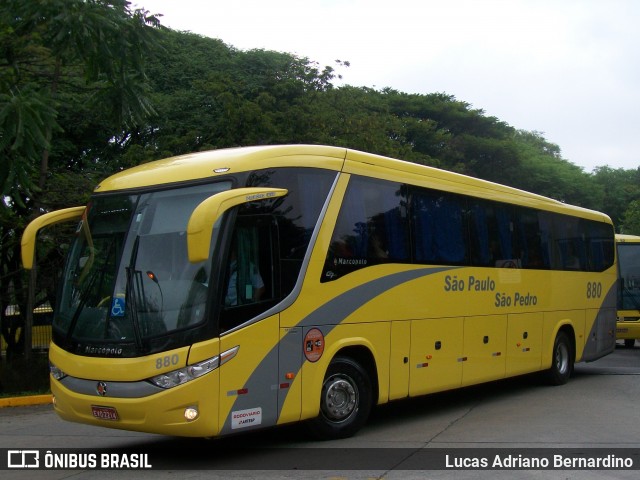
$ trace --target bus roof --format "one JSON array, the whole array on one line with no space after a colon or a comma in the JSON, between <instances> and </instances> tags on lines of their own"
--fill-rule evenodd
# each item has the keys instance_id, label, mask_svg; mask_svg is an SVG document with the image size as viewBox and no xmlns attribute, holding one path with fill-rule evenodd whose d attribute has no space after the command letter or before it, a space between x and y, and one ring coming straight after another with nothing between
<instances>
[{"instance_id":1,"label":"bus roof","mask_svg":"<svg viewBox=\"0 0 640 480\"><path fill-rule=\"evenodd\" d=\"M624 234L616 234L615 237L616 243L640 243L640 236Z\"/></svg>"},{"instance_id":2,"label":"bus roof","mask_svg":"<svg viewBox=\"0 0 640 480\"><path fill-rule=\"evenodd\" d=\"M291 166L329 169L349 173L378 176L382 178L494 200L518 204L548 210L575 214L610 223L609 217L602 213L566 204L546 197L492 182L414 163L340 147L313 145L278 145L231 148L207 151L172 157L139 165L108 177L96 187L95 192L100 193L143 188L158 185L180 184L188 181L211 179L225 175L259 169Z\"/></svg>"},{"instance_id":3,"label":"bus roof","mask_svg":"<svg viewBox=\"0 0 640 480\"><path fill-rule=\"evenodd\" d=\"M341 170L345 156L345 148L304 145L287 145L285 146L267 146L243 147L206 151L171 157L139 165L110 176L99 184L94 191L99 192L140 188L156 185L179 183L196 180L213 179L220 176L263 168L289 166L305 166Z\"/></svg>"}]
</instances>

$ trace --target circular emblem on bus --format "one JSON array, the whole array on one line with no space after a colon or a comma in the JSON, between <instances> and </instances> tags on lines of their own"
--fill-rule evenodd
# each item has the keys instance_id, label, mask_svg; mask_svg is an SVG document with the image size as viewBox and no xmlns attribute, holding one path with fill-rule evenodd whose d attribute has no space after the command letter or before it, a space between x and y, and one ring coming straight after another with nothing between
<instances>
[{"instance_id":1,"label":"circular emblem on bus","mask_svg":"<svg viewBox=\"0 0 640 480\"><path fill-rule=\"evenodd\" d=\"M96 388L98 395L102 396L106 396L107 394L107 386L106 382L101 381L97 383Z\"/></svg>"},{"instance_id":2,"label":"circular emblem on bus","mask_svg":"<svg viewBox=\"0 0 640 480\"><path fill-rule=\"evenodd\" d=\"M303 345L304 349L304 353L307 360L311 362L315 362L319 360L323 353L325 344L324 340L324 336L320 330L316 328L310 329L305 336Z\"/></svg>"}]
</instances>

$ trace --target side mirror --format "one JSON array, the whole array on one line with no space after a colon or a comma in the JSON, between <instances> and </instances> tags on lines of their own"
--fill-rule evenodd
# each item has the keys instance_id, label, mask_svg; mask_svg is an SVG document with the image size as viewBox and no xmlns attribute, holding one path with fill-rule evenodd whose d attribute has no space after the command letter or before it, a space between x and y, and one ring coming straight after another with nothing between
<instances>
[{"instance_id":1,"label":"side mirror","mask_svg":"<svg viewBox=\"0 0 640 480\"><path fill-rule=\"evenodd\" d=\"M55 224L70 221L78 221L81 219L86 207L82 206L80 207L74 207L58 210L44 214L36 218L28 224L23 233L21 241L21 254L23 267L28 270L32 269L34 260L36 239L38 231L44 227Z\"/></svg>"},{"instance_id":2,"label":"side mirror","mask_svg":"<svg viewBox=\"0 0 640 480\"><path fill-rule=\"evenodd\" d=\"M187 245L189 262L194 263L206 260L209 256L210 247L214 224L219 220L223 213L233 207L244 203L275 198L285 196L289 191L285 189L256 187L234 189L215 194L202 202L195 208L190 217L187 226Z\"/></svg>"}]
</instances>

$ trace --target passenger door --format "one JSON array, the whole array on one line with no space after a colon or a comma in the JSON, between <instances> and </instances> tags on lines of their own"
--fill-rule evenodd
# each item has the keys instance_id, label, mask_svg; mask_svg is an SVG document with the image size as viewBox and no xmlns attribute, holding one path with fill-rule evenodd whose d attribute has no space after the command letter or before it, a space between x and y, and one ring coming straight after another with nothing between
<instances>
[{"instance_id":1,"label":"passenger door","mask_svg":"<svg viewBox=\"0 0 640 480\"><path fill-rule=\"evenodd\" d=\"M275 425L278 417L278 382L280 328L279 314L269 314L268 310L280 300L280 285L278 257L277 224L274 216L266 214L256 215L242 215L241 209L232 232L222 268L218 275L222 289L217 296L222 352L231 352L238 347L234 357L220 366L220 420L223 434L267 426Z\"/></svg>"}]
</instances>

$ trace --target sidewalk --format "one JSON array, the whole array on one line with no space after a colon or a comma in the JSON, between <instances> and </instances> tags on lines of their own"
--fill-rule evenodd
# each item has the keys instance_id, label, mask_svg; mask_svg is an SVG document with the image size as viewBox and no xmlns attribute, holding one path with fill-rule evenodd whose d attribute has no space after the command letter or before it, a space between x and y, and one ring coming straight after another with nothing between
<instances>
[{"instance_id":1,"label":"sidewalk","mask_svg":"<svg viewBox=\"0 0 640 480\"><path fill-rule=\"evenodd\" d=\"M52 394L45 394L43 395L37 395L17 397L0 398L0 408L6 407L27 406L35 405L52 404Z\"/></svg>"}]
</instances>

